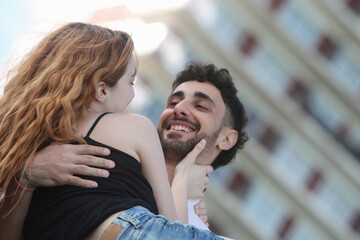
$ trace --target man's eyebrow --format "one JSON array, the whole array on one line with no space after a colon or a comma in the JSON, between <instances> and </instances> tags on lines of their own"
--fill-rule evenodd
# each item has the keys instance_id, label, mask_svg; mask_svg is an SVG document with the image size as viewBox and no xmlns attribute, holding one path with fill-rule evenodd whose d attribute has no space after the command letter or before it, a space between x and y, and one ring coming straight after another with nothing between
<instances>
[{"instance_id":1,"label":"man's eyebrow","mask_svg":"<svg viewBox=\"0 0 360 240\"><path fill-rule=\"evenodd\" d=\"M176 91L178 92L173 92L169 97L168 99L170 99L174 97L183 97L184 96L184 92L182 91Z\"/></svg>"},{"instance_id":2,"label":"man's eyebrow","mask_svg":"<svg viewBox=\"0 0 360 240\"><path fill-rule=\"evenodd\" d=\"M216 107L215 103L208 95L203 93L204 92L195 92L194 96L198 98L200 98L204 99L208 101L215 107Z\"/></svg>"}]
</instances>

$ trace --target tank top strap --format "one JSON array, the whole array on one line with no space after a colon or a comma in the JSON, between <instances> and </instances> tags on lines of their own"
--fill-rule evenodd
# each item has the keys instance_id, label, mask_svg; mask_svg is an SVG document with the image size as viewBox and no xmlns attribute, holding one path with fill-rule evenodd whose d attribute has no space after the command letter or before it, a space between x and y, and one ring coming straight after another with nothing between
<instances>
[{"instance_id":1,"label":"tank top strap","mask_svg":"<svg viewBox=\"0 0 360 240\"><path fill-rule=\"evenodd\" d=\"M97 118L89 130L85 137L89 137L92 132L96 126L103 116L107 115L108 114L112 112L106 112L104 113L103 113L97 117Z\"/></svg>"}]
</instances>

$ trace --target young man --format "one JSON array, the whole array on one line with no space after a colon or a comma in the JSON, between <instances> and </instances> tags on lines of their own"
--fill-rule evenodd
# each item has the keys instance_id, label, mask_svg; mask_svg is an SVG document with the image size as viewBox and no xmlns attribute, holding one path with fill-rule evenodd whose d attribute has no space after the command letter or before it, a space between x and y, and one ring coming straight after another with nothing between
<instances>
[{"instance_id":1,"label":"young man","mask_svg":"<svg viewBox=\"0 0 360 240\"><path fill-rule=\"evenodd\" d=\"M236 95L237 91L233 83L229 72L225 69L218 69L213 65L197 64L193 63L188 65L186 69L178 74L176 79L173 84L171 96L168 99L166 107L161 115L158 126L158 131L165 157L167 170L170 182L171 184L176 167L186 155L194 148L195 144L203 138L207 140L206 148L199 155L196 160L196 163L203 166L212 165L215 169L221 166L228 164L234 157L238 149L242 148L244 144L247 140L247 136L244 130L247 120L244 108ZM195 222L189 221L190 223L200 228L205 228L200 221ZM195 216L190 210L188 216ZM191 219L196 221L196 217ZM207 188L206 183L204 190Z\"/></svg>"},{"instance_id":2,"label":"young man","mask_svg":"<svg viewBox=\"0 0 360 240\"><path fill-rule=\"evenodd\" d=\"M168 99L166 107L161 116L158 126L159 135L164 152L170 184L175 176L176 166L187 156L196 158L196 165L192 166L197 185L189 187L189 198L202 198L209 182L207 175L214 169L227 164L233 159L238 149L242 148L248 137L244 130L247 120L245 110L237 96L237 92L229 72L225 69L218 69L212 64L189 63L185 70L179 73L173 84L172 93ZM107 177L109 173L103 168L112 168L115 163L95 156L100 156L109 154L108 150L91 146L64 144L53 144L39 152L27 168L30 175L30 184L37 186L55 186L67 184L85 187L96 187L96 183L79 177L78 175L98 176ZM26 191L21 199L21 203L12 215L13 219L7 223L7 228L22 229L20 224L24 220L33 192ZM206 138L206 147L201 153L193 148L202 138ZM190 224L198 225L195 222L189 221Z\"/></svg>"}]
</instances>

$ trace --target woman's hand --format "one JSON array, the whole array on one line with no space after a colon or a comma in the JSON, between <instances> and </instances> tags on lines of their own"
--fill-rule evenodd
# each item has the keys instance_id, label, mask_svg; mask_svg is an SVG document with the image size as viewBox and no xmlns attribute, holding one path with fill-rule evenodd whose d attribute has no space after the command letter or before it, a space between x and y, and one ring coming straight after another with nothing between
<instances>
[{"instance_id":1,"label":"woman's hand","mask_svg":"<svg viewBox=\"0 0 360 240\"><path fill-rule=\"evenodd\" d=\"M193 188L191 181L194 174L197 175L197 171L193 171L193 167L196 159L205 147L206 142L203 138L200 142L196 144L193 150L187 154L185 158L176 166L175 170L175 174L172 183L171 188L173 195L178 216L181 221L186 224L188 220L188 210L187 201L189 198L190 194L193 195L189 190L189 186L192 190ZM202 192L204 186L198 188ZM201 185L198 183L193 183L197 186ZM196 192L195 195L199 195ZM202 179L202 177L199 178Z\"/></svg>"},{"instance_id":2,"label":"woman's hand","mask_svg":"<svg viewBox=\"0 0 360 240\"><path fill-rule=\"evenodd\" d=\"M208 220L207 214L206 203L202 200L201 200L196 204L194 206L194 210L195 212L207 227L209 227L209 223L207 222Z\"/></svg>"},{"instance_id":3,"label":"woman's hand","mask_svg":"<svg viewBox=\"0 0 360 240\"><path fill-rule=\"evenodd\" d=\"M188 176L188 182L187 180L188 186L188 199L200 199L204 197L204 194L210 181L210 179L207 175L213 172L213 167L209 165L201 165L193 164L190 168Z\"/></svg>"},{"instance_id":4,"label":"woman's hand","mask_svg":"<svg viewBox=\"0 0 360 240\"><path fill-rule=\"evenodd\" d=\"M53 143L37 153L33 159L26 168L26 171L29 176L32 185L48 187L63 185L70 185L82 187L97 187L97 183L90 180L83 179L74 175L79 175L105 177L109 177L109 171L100 168L112 168L115 166L115 162L96 156L105 156L110 154L109 150L105 148L82 144Z\"/></svg>"},{"instance_id":5,"label":"woman's hand","mask_svg":"<svg viewBox=\"0 0 360 240\"><path fill-rule=\"evenodd\" d=\"M175 173L175 177L182 175L179 178L183 180L186 179L187 185L187 199L200 199L204 197L204 194L207 188L207 184L211 181L207 175L213 172L213 167L210 165L199 165L195 163L196 159L201 152L205 146L205 139L203 143L199 142L192 151L188 153L186 157L176 166Z\"/></svg>"}]
</instances>

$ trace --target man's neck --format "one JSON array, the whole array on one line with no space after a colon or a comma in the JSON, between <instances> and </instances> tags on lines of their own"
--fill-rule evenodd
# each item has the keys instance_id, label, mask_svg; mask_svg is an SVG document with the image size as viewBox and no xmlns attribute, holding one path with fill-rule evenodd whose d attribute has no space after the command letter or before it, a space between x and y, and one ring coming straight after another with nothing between
<instances>
[{"instance_id":1,"label":"man's neck","mask_svg":"<svg viewBox=\"0 0 360 240\"><path fill-rule=\"evenodd\" d=\"M168 178L170 183L170 186L172 182L175 174L175 169L176 165L168 164L166 164L166 169L168 174Z\"/></svg>"},{"instance_id":2,"label":"man's neck","mask_svg":"<svg viewBox=\"0 0 360 240\"><path fill-rule=\"evenodd\" d=\"M165 153L165 158L166 168L168 176L168 178L171 186L175 173L175 169L179 161L166 154Z\"/></svg>"},{"instance_id":3,"label":"man's neck","mask_svg":"<svg viewBox=\"0 0 360 240\"><path fill-rule=\"evenodd\" d=\"M175 175L175 171L176 167L182 159L180 160L179 161L178 156L175 156L171 154L167 154L164 152L166 167L167 172L169 181L171 185ZM216 159L214 158L218 155L215 153L213 157L212 155L211 157L203 155L196 160L196 164L203 165L210 165L213 160L212 161L209 159Z\"/></svg>"}]
</instances>

